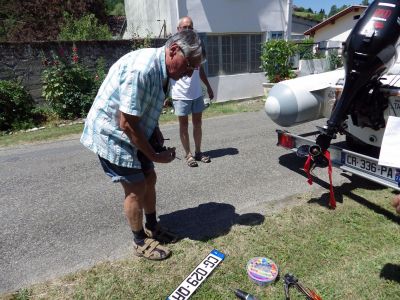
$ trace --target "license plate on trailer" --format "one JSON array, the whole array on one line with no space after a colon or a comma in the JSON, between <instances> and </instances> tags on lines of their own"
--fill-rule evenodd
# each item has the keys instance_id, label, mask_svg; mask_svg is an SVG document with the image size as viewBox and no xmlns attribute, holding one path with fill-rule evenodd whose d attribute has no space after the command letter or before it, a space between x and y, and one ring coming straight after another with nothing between
<instances>
[{"instance_id":1,"label":"license plate on trailer","mask_svg":"<svg viewBox=\"0 0 400 300\"><path fill-rule=\"evenodd\" d=\"M348 153L342 152L342 164L353 167L357 169L368 173L373 174L379 177L387 179L393 182L400 183L400 169L393 168L391 167L378 165L375 161L362 157Z\"/></svg>"},{"instance_id":2,"label":"license plate on trailer","mask_svg":"<svg viewBox=\"0 0 400 300\"><path fill-rule=\"evenodd\" d=\"M188 299L195 291L199 286L210 274L219 264L219 263L225 259L225 255L214 248L203 260L191 273L178 287L171 295L167 297L167 300L184 300Z\"/></svg>"}]
</instances>

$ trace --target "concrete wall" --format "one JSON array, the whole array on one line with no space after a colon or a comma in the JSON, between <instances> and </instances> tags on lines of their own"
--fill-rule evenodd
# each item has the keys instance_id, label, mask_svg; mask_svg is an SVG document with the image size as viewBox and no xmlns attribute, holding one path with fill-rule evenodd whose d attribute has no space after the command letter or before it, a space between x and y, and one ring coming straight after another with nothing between
<instances>
[{"instance_id":1,"label":"concrete wall","mask_svg":"<svg viewBox=\"0 0 400 300\"><path fill-rule=\"evenodd\" d=\"M154 37L164 37L164 33L167 37L172 34L176 28L177 18L179 20L177 6L178 0L125 0L125 11L127 23L127 29L124 38L128 39L135 37L145 37L149 36ZM163 27L165 23L165 29Z\"/></svg>"},{"instance_id":2,"label":"concrete wall","mask_svg":"<svg viewBox=\"0 0 400 300\"><path fill-rule=\"evenodd\" d=\"M268 1L262 0L248 0L244 1L220 0L204 0L200 1L181 1L182 3L186 2L186 7L181 7L180 16L184 16L185 9L194 20L196 29L200 32L220 33L229 32L241 33L248 32L284 31L286 27L285 15L287 0L272 0Z\"/></svg>"},{"instance_id":3,"label":"concrete wall","mask_svg":"<svg viewBox=\"0 0 400 300\"><path fill-rule=\"evenodd\" d=\"M303 60L299 60L298 75L299 76L304 76L312 74L317 74L329 71L330 66L329 63L328 59L324 58L325 59L317 59Z\"/></svg>"},{"instance_id":4,"label":"concrete wall","mask_svg":"<svg viewBox=\"0 0 400 300\"><path fill-rule=\"evenodd\" d=\"M16 79L21 80L25 87L34 98L36 102L41 103L43 100L41 96L42 90L41 74L44 67L42 63L43 56L50 57L52 51L58 54L61 48L66 55L70 55L73 44L72 42L36 42L34 43L0 43L0 80L5 80ZM266 81L264 73L245 73L247 74L228 75L216 77L210 77L209 80L215 94L216 101L225 101L261 96L263 95L262 82ZM76 42L75 44L78 49L79 61L89 68L94 70L95 68L97 59L101 57L105 59L106 67L107 71L112 64L122 56L132 50L132 41L125 40L125 41L83 42ZM161 46L166 41L161 39L154 41L154 46Z\"/></svg>"},{"instance_id":5,"label":"concrete wall","mask_svg":"<svg viewBox=\"0 0 400 300\"><path fill-rule=\"evenodd\" d=\"M268 80L265 77L264 73L244 73L246 74L228 75L224 75L213 77L208 78L214 92L218 96L214 97L220 102L250 98L263 96L263 88L262 84Z\"/></svg>"},{"instance_id":6,"label":"concrete wall","mask_svg":"<svg viewBox=\"0 0 400 300\"><path fill-rule=\"evenodd\" d=\"M52 53L59 54L61 50L66 56L71 55L73 44L78 48L79 62L93 70L95 69L97 60L102 57L105 60L106 70L117 60L122 56L132 50L133 42L128 40L117 40L113 41L96 41L74 42L42 42L20 43L0 43L0 80L7 80L16 79L20 80L37 102L43 101L41 96L42 90L41 74L44 68L42 61L44 57L51 57ZM166 40L153 40L154 46L160 46L164 44Z\"/></svg>"},{"instance_id":7,"label":"concrete wall","mask_svg":"<svg viewBox=\"0 0 400 300\"><path fill-rule=\"evenodd\" d=\"M138 34L143 37L149 33L157 37L162 30L162 26L165 20L167 35L175 33L179 18L187 15L191 16L194 22L195 29L199 32L212 33L236 33L253 32L284 31L286 27L285 12L287 8L287 0L248 0L244 1L230 0L134 0L125 0L125 7L128 29L128 33L125 37L129 38L133 34Z\"/></svg>"}]
</instances>

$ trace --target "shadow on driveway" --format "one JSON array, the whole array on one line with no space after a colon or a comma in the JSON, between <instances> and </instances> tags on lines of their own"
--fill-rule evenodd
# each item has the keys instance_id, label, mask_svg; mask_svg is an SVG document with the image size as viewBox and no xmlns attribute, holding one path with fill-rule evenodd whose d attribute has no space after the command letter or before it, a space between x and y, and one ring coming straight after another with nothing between
<instances>
[{"instance_id":1,"label":"shadow on driveway","mask_svg":"<svg viewBox=\"0 0 400 300\"><path fill-rule=\"evenodd\" d=\"M239 152L237 148L234 148L230 147L228 148L224 148L212 150L206 151L205 150L204 154L210 156L210 158L214 158L231 155L237 155Z\"/></svg>"},{"instance_id":2,"label":"shadow on driveway","mask_svg":"<svg viewBox=\"0 0 400 300\"><path fill-rule=\"evenodd\" d=\"M224 235L228 233L234 224L252 226L261 224L264 220L264 216L257 213L240 214L235 213L235 207L229 204L212 202L202 204L197 207L185 209L159 216L161 223L179 235L180 238L188 238L192 240L200 240L202 241Z\"/></svg>"}]
</instances>

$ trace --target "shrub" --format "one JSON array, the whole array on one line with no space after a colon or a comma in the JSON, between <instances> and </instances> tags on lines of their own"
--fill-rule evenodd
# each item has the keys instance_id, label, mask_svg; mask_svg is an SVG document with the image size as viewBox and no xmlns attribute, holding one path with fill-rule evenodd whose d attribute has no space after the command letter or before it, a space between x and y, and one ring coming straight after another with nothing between
<instances>
[{"instance_id":1,"label":"shrub","mask_svg":"<svg viewBox=\"0 0 400 300\"><path fill-rule=\"evenodd\" d=\"M26 129L33 126L34 124L32 116L32 110L34 107L34 101L32 97L18 81L0 80L0 130L3 131Z\"/></svg>"},{"instance_id":2,"label":"shrub","mask_svg":"<svg viewBox=\"0 0 400 300\"><path fill-rule=\"evenodd\" d=\"M98 20L94 14L90 14L83 17L79 19L75 19L70 15L68 13L64 13L64 23L61 28L58 38L60 40L70 41L89 40L108 40L112 39L112 35L107 25L103 25L99 24Z\"/></svg>"},{"instance_id":3,"label":"shrub","mask_svg":"<svg viewBox=\"0 0 400 300\"><path fill-rule=\"evenodd\" d=\"M295 75L292 69L292 65L289 59L296 53L296 47L294 43L283 40L269 40L262 45L261 63L261 67L266 74L269 81L275 83L287 79L294 78Z\"/></svg>"},{"instance_id":4,"label":"shrub","mask_svg":"<svg viewBox=\"0 0 400 300\"><path fill-rule=\"evenodd\" d=\"M331 51L328 56L329 62L330 70L334 70L338 68L343 66L343 64L342 57L338 55L337 51Z\"/></svg>"},{"instance_id":5,"label":"shrub","mask_svg":"<svg viewBox=\"0 0 400 300\"><path fill-rule=\"evenodd\" d=\"M32 116L33 120L36 125L36 126L44 124L53 123L57 122L59 118L57 114L51 107L47 106L36 106L32 111Z\"/></svg>"},{"instance_id":6,"label":"shrub","mask_svg":"<svg viewBox=\"0 0 400 300\"><path fill-rule=\"evenodd\" d=\"M312 59L315 57L313 52L314 40L312 39L306 39L299 43L297 45L297 51L299 54L299 58L305 60Z\"/></svg>"},{"instance_id":7,"label":"shrub","mask_svg":"<svg viewBox=\"0 0 400 300\"><path fill-rule=\"evenodd\" d=\"M83 117L89 110L99 86L96 81L99 77L84 66L79 63L79 59L76 47L74 45L71 57L61 55L59 56L53 54L52 60L45 58L43 60L45 68L42 74L43 88L42 94L44 98L49 104L52 109L62 118L67 119L71 119Z\"/></svg>"},{"instance_id":8,"label":"shrub","mask_svg":"<svg viewBox=\"0 0 400 300\"><path fill-rule=\"evenodd\" d=\"M152 46L151 41L152 41L151 34L150 32L147 32L146 37L143 38L139 36L140 35L136 32L133 32L132 35L132 42L133 42L132 46L132 50L136 50L144 48L149 48Z\"/></svg>"}]
</instances>

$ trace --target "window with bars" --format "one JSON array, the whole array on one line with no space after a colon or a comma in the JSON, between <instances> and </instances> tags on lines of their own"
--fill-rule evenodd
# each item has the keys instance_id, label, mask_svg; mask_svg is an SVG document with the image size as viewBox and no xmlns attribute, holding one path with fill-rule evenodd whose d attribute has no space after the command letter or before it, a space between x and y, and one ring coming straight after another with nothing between
<instances>
[{"instance_id":1,"label":"window with bars","mask_svg":"<svg viewBox=\"0 0 400 300\"><path fill-rule=\"evenodd\" d=\"M260 68L261 63L260 59L262 34L230 34L226 35L207 35L202 37L205 42L207 57L207 68L209 76L214 76L228 74L234 74L254 72L263 72Z\"/></svg>"}]
</instances>

